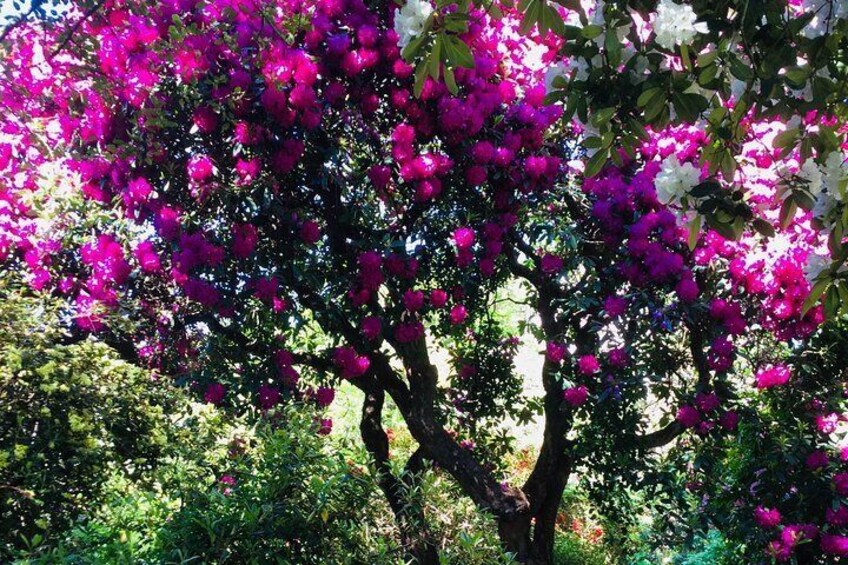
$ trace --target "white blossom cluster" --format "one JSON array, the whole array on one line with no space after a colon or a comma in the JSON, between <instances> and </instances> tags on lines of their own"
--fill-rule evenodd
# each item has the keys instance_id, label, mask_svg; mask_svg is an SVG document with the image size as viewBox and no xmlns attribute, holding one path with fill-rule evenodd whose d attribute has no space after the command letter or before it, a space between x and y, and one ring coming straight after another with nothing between
<instances>
[{"instance_id":1,"label":"white blossom cluster","mask_svg":"<svg viewBox=\"0 0 848 565\"><path fill-rule=\"evenodd\" d=\"M848 168L845 155L841 151L831 153L820 167L811 159L806 160L799 170L797 176L805 181L806 187L815 199L815 203L812 212L813 217L821 223L826 233L832 231L836 223L840 221L846 200L846 184L848 184ZM829 268L832 262L829 256L814 253L809 256L805 271L805 275L810 282L815 281L825 269Z\"/></svg>"},{"instance_id":2,"label":"white blossom cluster","mask_svg":"<svg viewBox=\"0 0 848 565\"><path fill-rule=\"evenodd\" d=\"M698 33L708 33L708 28L705 22L697 23L697 16L691 6L678 4L670 0L660 0L656 12L656 17L654 23L654 30L656 34L656 42L664 48L672 50L678 45L691 43Z\"/></svg>"},{"instance_id":3,"label":"white blossom cluster","mask_svg":"<svg viewBox=\"0 0 848 565\"><path fill-rule=\"evenodd\" d=\"M413 39L421 34L427 20L433 12L433 5L427 0L408 0L402 8L395 10L394 29L399 38L398 44L401 49L405 48Z\"/></svg>"},{"instance_id":4,"label":"white blossom cluster","mask_svg":"<svg viewBox=\"0 0 848 565\"><path fill-rule=\"evenodd\" d=\"M848 17L848 4L843 0L803 0L800 7L800 14L814 14L813 18L802 31L802 34L809 39L813 39L825 35L833 25L837 19L843 19Z\"/></svg>"},{"instance_id":5,"label":"white blossom cluster","mask_svg":"<svg viewBox=\"0 0 848 565\"><path fill-rule=\"evenodd\" d=\"M689 162L681 164L675 154L671 154L662 161L661 168L655 179L655 187L659 201L666 205L679 203L683 197L687 195L690 190L700 183L701 171Z\"/></svg>"}]
</instances>

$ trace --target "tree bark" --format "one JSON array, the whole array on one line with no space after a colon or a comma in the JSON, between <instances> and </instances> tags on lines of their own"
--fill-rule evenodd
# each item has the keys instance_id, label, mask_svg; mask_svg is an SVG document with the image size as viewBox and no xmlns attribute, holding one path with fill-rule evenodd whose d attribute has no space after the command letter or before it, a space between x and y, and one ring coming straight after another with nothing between
<instances>
[{"instance_id":1,"label":"tree bark","mask_svg":"<svg viewBox=\"0 0 848 565\"><path fill-rule=\"evenodd\" d=\"M360 425L361 436L366 447L374 459L378 475L378 483L394 514L401 538L401 543L405 550L409 559L421 565L438 565L439 561L438 553L427 526L421 500L415 500L414 491L417 479L416 471L420 466L420 454L414 453L407 465L407 472L402 479L396 478L389 467L389 447L388 438L382 426L382 410L384 402L384 393L381 389L360 383L360 387L365 392Z\"/></svg>"}]
</instances>

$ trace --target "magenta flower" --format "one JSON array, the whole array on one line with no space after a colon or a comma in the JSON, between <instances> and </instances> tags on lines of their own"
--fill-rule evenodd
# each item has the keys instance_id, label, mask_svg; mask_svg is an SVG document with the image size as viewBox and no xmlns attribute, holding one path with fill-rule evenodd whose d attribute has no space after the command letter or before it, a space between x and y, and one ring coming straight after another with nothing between
<instances>
[{"instance_id":1,"label":"magenta flower","mask_svg":"<svg viewBox=\"0 0 848 565\"><path fill-rule=\"evenodd\" d=\"M685 428L691 428L697 425L701 419L701 415L695 407L688 405L683 405L678 410L676 417L676 421L681 424Z\"/></svg>"},{"instance_id":2,"label":"magenta flower","mask_svg":"<svg viewBox=\"0 0 848 565\"><path fill-rule=\"evenodd\" d=\"M568 388L563 391L563 398L571 407L578 407L586 402L588 395L588 390L586 386L580 385L580 386Z\"/></svg>"},{"instance_id":3,"label":"magenta flower","mask_svg":"<svg viewBox=\"0 0 848 565\"><path fill-rule=\"evenodd\" d=\"M592 375L600 371L600 366L598 361L594 355L584 355L578 358L578 371L582 374L587 376Z\"/></svg>"},{"instance_id":4,"label":"magenta flower","mask_svg":"<svg viewBox=\"0 0 848 565\"><path fill-rule=\"evenodd\" d=\"M764 528L773 528L780 524L781 520L781 513L776 509L770 509L759 505L754 511L754 519L757 524Z\"/></svg>"},{"instance_id":5,"label":"magenta flower","mask_svg":"<svg viewBox=\"0 0 848 565\"><path fill-rule=\"evenodd\" d=\"M555 274L562 270L564 264L562 258L553 254L547 253L540 259L541 269L545 274L551 275Z\"/></svg>"},{"instance_id":6,"label":"magenta flower","mask_svg":"<svg viewBox=\"0 0 848 565\"><path fill-rule=\"evenodd\" d=\"M363 319L360 326L363 334L367 339L372 340L376 339L379 335L381 331L382 325L380 318L376 316L370 316Z\"/></svg>"},{"instance_id":7,"label":"magenta flower","mask_svg":"<svg viewBox=\"0 0 848 565\"><path fill-rule=\"evenodd\" d=\"M449 317L451 325L459 325L464 323L467 317L467 311L464 305L456 305L451 309Z\"/></svg>"},{"instance_id":8,"label":"magenta flower","mask_svg":"<svg viewBox=\"0 0 848 565\"><path fill-rule=\"evenodd\" d=\"M411 312L415 312L423 308L425 299L424 291L407 290L402 297L403 302L406 309Z\"/></svg>"},{"instance_id":9,"label":"magenta flower","mask_svg":"<svg viewBox=\"0 0 848 565\"><path fill-rule=\"evenodd\" d=\"M433 308L440 308L444 307L447 302L448 298L448 294L443 290L439 289L435 289L430 292L430 303Z\"/></svg>"},{"instance_id":10,"label":"magenta flower","mask_svg":"<svg viewBox=\"0 0 848 565\"><path fill-rule=\"evenodd\" d=\"M564 358L567 352L566 346L563 344L555 342L548 342L546 348L546 355L547 359L553 363L560 363Z\"/></svg>"},{"instance_id":11,"label":"magenta flower","mask_svg":"<svg viewBox=\"0 0 848 565\"><path fill-rule=\"evenodd\" d=\"M769 366L758 371L755 376L757 385L757 388L763 389L781 386L787 383L791 376L790 369L783 364Z\"/></svg>"},{"instance_id":12,"label":"magenta flower","mask_svg":"<svg viewBox=\"0 0 848 565\"><path fill-rule=\"evenodd\" d=\"M822 551L825 553L842 556L848 556L848 537L836 534L826 533L827 534L822 534L820 544Z\"/></svg>"},{"instance_id":13,"label":"magenta flower","mask_svg":"<svg viewBox=\"0 0 848 565\"><path fill-rule=\"evenodd\" d=\"M204 155L198 155L189 160L187 171L190 179L196 183L200 183L204 182L210 178L214 171L214 166L210 158Z\"/></svg>"},{"instance_id":14,"label":"magenta flower","mask_svg":"<svg viewBox=\"0 0 848 565\"><path fill-rule=\"evenodd\" d=\"M204 396L204 402L218 406L222 401L226 393L226 388L220 383L210 383L207 387Z\"/></svg>"},{"instance_id":15,"label":"magenta flower","mask_svg":"<svg viewBox=\"0 0 848 565\"><path fill-rule=\"evenodd\" d=\"M454 232L453 237L456 247L460 250L465 250L470 248L473 244L475 240L475 234L472 228L466 227L459 227Z\"/></svg>"},{"instance_id":16,"label":"magenta flower","mask_svg":"<svg viewBox=\"0 0 848 565\"><path fill-rule=\"evenodd\" d=\"M319 387L315 393L315 399L320 408L321 407L324 408L328 406L333 402L335 395L335 389L328 387Z\"/></svg>"}]
</instances>

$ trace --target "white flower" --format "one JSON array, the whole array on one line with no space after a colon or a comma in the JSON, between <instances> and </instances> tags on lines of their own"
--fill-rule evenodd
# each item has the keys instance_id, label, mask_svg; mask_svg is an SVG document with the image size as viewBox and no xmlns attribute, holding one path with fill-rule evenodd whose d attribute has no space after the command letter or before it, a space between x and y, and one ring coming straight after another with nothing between
<instances>
[{"instance_id":1,"label":"white flower","mask_svg":"<svg viewBox=\"0 0 848 565\"><path fill-rule=\"evenodd\" d=\"M399 37L398 45L402 50L406 47L412 39L420 35L423 31L424 25L427 20L433 11L432 5L426 0L408 0L402 8L396 10L394 24L394 29Z\"/></svg>"},{"instance_id":2,"label":"white flower","mask_svg":"<svg viewBox=\"0 0 848 565\"><path fill-rule=\"evenodd\" d=\"M811 13L815 14L806 27L802 30L802 34L809 39L813 39L825 35L829 30L827 25L834 24L836 20L848 16L848 8L843 1L836 0L832 2L829 0L803 0L800 13L805 14Z\"/></svg>"},{"instance_id":3,"label":"white flower","mask_svg":"<svg viewBox=\"0 0 848 565\"><path fill-rule=\"evenodd\" d=\"M597 36L594 41L599 48L603 48L605 44L605 38L608 26L605 20L604 12L606 4L603 0L599 0L594 9L590 23L592 25L596 25L602 28L604 32ZM623 43L630 30L632 23L626 23L615 28L616 35L620 43Z\"/></svg>"},{"instance_id":4,"label":"white flower","mask_svg":"<svg viewBox=\"0 0 848 565\"><path fill-rule=\"evenodd\" d=\"M830 193L832 197L838 201L843 201L845 185L848 180L848 170L846 167L845 156L840 152L832 152L827 158L822 170L823 186Z\"/></svg>"},{"instance_id":5,"label":"white flower","mask_svg":"<svg viewBox=\"0 0 848 565\"><path fill-rule=\"evenodd\" d=\"M814 197L818 196L822 189L823 185L823 175L817 164L811 159L807 159L800 168L797 175L808 183L807 187L812 196Z\"/></svg>"},{"instance_id":6,"label":"white flower","mask_svg":"<svg viewBox=\"0 0 848 565\"><path fill-rule=\"evenodd\" d=\"M828 218L833 210L837 207L838 202L828 191L821 191L817 197L812 212L813 217L821 221L827 229L832 229L833 222L828 220Z\"/></svg>"},{"instance_id":7,"label":"white flower","mask_svg":"<svg viewBox=\"0 0 848 565\"><path fill-rule=\"evenodd\" d=\"M673 154L663 160L660 171L654 181L658 199L661 203L666 204L676 203L689 192L692 188L700 183L700 170L688 162L681 165L676 155Z\"/></svg>"},{"instance_id":8,"label":"white flower","mask_svg":"<svg viewBox=\"0 0 848 565\"><path fill-rule=\"evenodd\" d=\"M690 43L698 33L708 33L707 23L696 23L697 16L691 6L678 4L670 0L660 0L657 8L654 28L656 35L656 42L666 49L673 50L677 45Z\"/></svg>"},{"instance_id":9,"label":"white flower","mask_svg":"<svg viewBox=\"0 0 848 565\"><path fill-rule=\"evenodd\" d=\"M584 81L588 79L591 66L583 57L564 60L548 68L545 74L545 80L546 94L556 90L553 83L555 78L559 76L563 77L567 82L571 80L572 71L574 74L574 80L579 81Z\"/></svg>"},{"instance_id":10,"label":"white flower","mask_svg":"<svg viewBox=\"0 0 848 565\"><path fill-rule=\"evenodd\" d=\"M831 258L823 255L818 254L813 252L809 254L806 265L804 267L805 278L811 283L817 280L821 273L830 267L832 262Z\"/></svg>"}]
</instances>

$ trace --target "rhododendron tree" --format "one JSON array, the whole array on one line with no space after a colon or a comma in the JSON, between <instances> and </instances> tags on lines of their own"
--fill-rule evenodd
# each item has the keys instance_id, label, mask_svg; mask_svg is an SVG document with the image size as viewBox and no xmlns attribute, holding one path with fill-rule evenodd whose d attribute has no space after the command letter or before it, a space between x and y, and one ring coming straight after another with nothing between
<instances>
[{"instance_id":1,"label":"rhododendron tree","mask_svg":"<svg viewBox=\"0 0 848 565\"><path fill-rule=\"evenodd\" d=\"M66 298L69 339L101 338L130 358L188 385L205 401L235 410L247 403L268 411L292 399L328 406L341 379L364 392L360 429L411 557L437 563L435 545L421 525L420 506L405 504L402 495L427 460L450 475L473 501L496 517L504 545L522 561L549 562L562 492L573 471L592 471L635 486L658 449L684 434L692 445L718 445L745 424L757 394L778 395L796 383L785 357L840 306L842 179L840 114L828 106L838 94L832 78L815 109L780 94L789 111L814 110L794 125L754 104L755 90L783 89L783 75L758 59L767 41L748 45L758 21L807 9L773 2L736 10L732 1L701 21L707 2L690 7L663 0L652 17L646 7L616 3L559 7L535 0L519 6L412 2L403 6L357 0L247 2L240 0L113 0L70 10L59 27L37 22L15 26L4 43L0 143L0 258L38 290ZM504 480L505 422L540 415L545 431L530 477L520 486ZM387 397L395 404L419 447L397 476L381 416ZM497 298L516 280L535 314L524 335L512 335L492 312ZM836 58L844 21L822 23L837 30L791 47L794 66L804 56L812 76ZM514 358L519 341L533 337L541 343L543 397L527 398ZM788 531L794 541L822 531L815 551L829 553L843 541L843 515ZM835 456L823 447L806 466L811 474L831 465ZM451 351L450 368L442 375L430 359L437 346ZM769 501L758 501L757 523L774 519ZM694 70L712 99L690 92ZM746 84L737 98L727 94L732 75ZM320 418L315 433L331 433L332 421ZM707 125L679 123L694 120L710 107ZM791 24L786 32L804 37L805 25ZM815 194L829 200L814 209Z\"/></svg>"}]
</instances>

